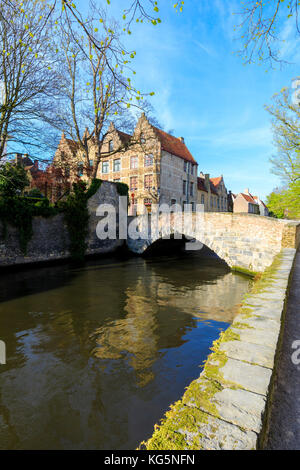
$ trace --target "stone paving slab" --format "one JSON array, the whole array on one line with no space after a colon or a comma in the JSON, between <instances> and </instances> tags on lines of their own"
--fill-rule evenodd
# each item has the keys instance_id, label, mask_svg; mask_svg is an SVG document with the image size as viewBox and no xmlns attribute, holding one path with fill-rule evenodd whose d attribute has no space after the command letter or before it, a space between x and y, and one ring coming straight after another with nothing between
<instances>
[{"instance_id":1,"label":"stone paving slab","mask_svg":"<svg viewBox=\"0 0 300 470\"><path fill-rule=\"evenodd\" d=\"M230 341L221 344L220 347L221 351L225 352L226 356L230 358L235 359L256 365L272 369L274 365L274 359L275 353L274 348L265 345L253 344L248 342L240 341Z\"/></svg>"},{"instance_id":2,"label":"stone paving slab","mask_svg":"<svg viewBox=\"0 0 300 470\"><path fill-rule=\"evenodd\" d=\"M268 392L268 387L270 382L272 371L267 368L247 363L239 360L229 358L224 366L220 369L220 373L226 381L235 384L239 387L244 389L261 395L266 396Z\"/></svg>"},{"instance_id":3,"label":"stone paving slab","mask_svg":"<svg viewBox=\"0 0 300 470\"><path fill-rule=\"evenodd\" d=\"M257 434L252 431L241 430L239 427L214 417L209 417L208 422L206 423L201 423L198 427L198 436L199 441L198 448L208 450L247 450L256 448ZM186 433L186 439L188 443L188 436Z\"/></svg>"},{"instance_id":4,"label":"stone paving slab","mask_svg":"<svg viewBox=\"0 0 300 470\"><path fill-rule=\"evenodd\" d=\"M235 389L225 388L224 390L216 393L210 403L215 404L215 405L221 419L232 424L234 424L247 431L253 431L257 433L261 431L262 422L261 418L265 407L265 398L254 393L240 389Z\"/></svg>"},{"instance_id":5,"label":"stone paving slab","mask_svg":"<svg viewBox=\"0 0 300 470\"><path fill-rule=\"evenodd\" d=\"M233 332L239 335L240 340L245 343L250 343L256 345L262 345L267 346L274 349L276 347L278 339L278 332L276 331L268 330L267 335L264 330L260 330L251 328L245 328L241 329L237 327L236 329L233 322L232 329Z\"/></svg>"},{"instance_id":6,"label":"stone paving slab","mask_svg":"<svg viewBox=\"0 0 300 470\"><path fill-rule=\"evenodd\" d=\"M275 333L278 337L280 330L280 324L278 321L274 321L274 319L267 318L263 316L255 316L249 317L240 315L238 320L240 324L247 326L251 328L263 331L267 334L269 330L270 331L274 334Z\"/></svg>"}]
</instances>

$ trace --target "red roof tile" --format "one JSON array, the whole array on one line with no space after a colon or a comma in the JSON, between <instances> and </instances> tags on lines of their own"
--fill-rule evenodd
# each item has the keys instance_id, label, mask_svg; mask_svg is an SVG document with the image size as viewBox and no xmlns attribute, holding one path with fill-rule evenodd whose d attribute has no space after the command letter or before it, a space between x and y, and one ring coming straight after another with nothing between
<instances>
[{"instance_id":1,"label":"red roof tile","mask_svg":"<svg viewBox=\"0 0 300 470\"><path fill-rule=\"evenodd\" d=\"M253 197L249 194L240 193L244 199L248 202L253 204L257 204L257 203Z\"/></svg>"},{"instance_id":2,"label":"red roof tile","mask_svg":"<svg viewBox=\"0 0 300 470\"><path fill-rule=\"evenodd\" d=\"M210 178L210 180L216 188L219 184L220 184L223 178L221 175L220 177Z\"/></svg>"},{"instance_id":3,"label":"red roof tile","mask_svg":"<svg viewBox=\"0 0 300 470\"><path fill-rule=\"evenodd\" d=\"M205 178L201 177L198 177L197 180L197 184L198 190L199 190L203 191L208 192L205 185ZM212 194L217 195L218 195L213 184L210 179L210 190Z\"/></svg>"},{"instance_id":4,"label":"red roof tile","mask_svg":"<svg viewBox=\"0 0 300 470\"><path fill-rule=\"evenodd\" d=\"M152 126L155 132L161 143L162 150L164 150L185 160L197 165L197 163L189 151L184 142L177 138L169 134L154 126Z\"/></svg>"}]
</instances>

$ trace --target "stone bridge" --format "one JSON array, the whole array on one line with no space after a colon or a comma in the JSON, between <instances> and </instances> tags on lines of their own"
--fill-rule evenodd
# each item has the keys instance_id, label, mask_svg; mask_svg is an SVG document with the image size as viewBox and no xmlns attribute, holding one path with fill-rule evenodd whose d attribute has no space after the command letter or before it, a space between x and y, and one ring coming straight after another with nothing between
<instances>
[{"instance_id":1,"label":"stone bridge","mask_svg":"<svg viewBox=\"0 0 300 470\"><path fill-rule=\"evenodd\" d=\"M137 254L143 254L151 246L159 240L172 237L177 238L184 236L198 241L199 249L204 245L214 252L232 268L240 268L256 272L262 272L271 264L275 256L284 248L298 248L300 240L300 221L283 220L251 214L233 213L212 213L207 212L199 214L195 213L190 214L190 219L184 222L182 214L161 214L156 217L157 222L154 231L152 225L156 216L128 217L129 235L127 242L130 251ZM134 226L138 232L144 231L137 240ZM186 249L198 248L189 244Z\"/></svg>"}]
</instances>

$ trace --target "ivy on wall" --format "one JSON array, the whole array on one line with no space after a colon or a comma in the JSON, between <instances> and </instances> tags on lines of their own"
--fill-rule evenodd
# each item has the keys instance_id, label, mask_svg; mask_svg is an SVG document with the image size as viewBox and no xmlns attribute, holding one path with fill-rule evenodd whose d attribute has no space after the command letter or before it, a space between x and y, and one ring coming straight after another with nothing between
<instances>
[{"instance_id":1,"label":"ivy on wall","mask_svg":"<svg viewBox=\"0 0 300 470\"><path fill-rule=\"evenodd\" d=\"M81 182L73 184L73 192L69 194L66 200L61 202L56 206L50 205L49 200L45 198L44 199L19 196L18 194L1 195L0 200L0 219L2 223L3 231L2 235L4 239L7 237L7 225L10 224L18 229L20 248L23 254L26 255L28 244L33 234L32 224L32 220L34 216L50 217L60 213L64 214L68 229L70 240L70 251L71 255L74 260L83 260L86 249L86 237L88 233L88 227L89 215L87 205L88 199L94 195L101 186L102 181L98 179L94 179L88 189L85 183Z\"/></svg>"},{"instance_id":2,"label":"ivy on wall","mask_svg":"<svg viewBox=\"0 0 300 470\"><path fill-rule=\"evenodd\" d=\"M93 196L101 186L102 181L98 179L94 179L88 189L85 182L73 183L73 192L69 194L67 199L59 204L59 208L64 214L68 229L70 240L70 252L73 260L78 261L82 261L84 258L87 246L86 242L86 238L88 234L88 228L89 216L87 204L89 198Z\"/></svg>"}]
</instances>

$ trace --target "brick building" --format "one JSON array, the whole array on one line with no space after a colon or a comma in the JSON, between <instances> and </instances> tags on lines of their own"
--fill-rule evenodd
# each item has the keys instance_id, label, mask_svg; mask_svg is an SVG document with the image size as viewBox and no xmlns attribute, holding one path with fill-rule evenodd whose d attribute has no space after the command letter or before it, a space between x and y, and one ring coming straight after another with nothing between
<instances>
[{"instance_id":1,"label":"brick building","mask_svg":"<svg viewBox=\"0 0 300 470\"><path fill-rule=\"evenodd\" d=\"M150 124L145 115L141 115L132 136L116 130L112 124L110 130L103 142L101 164L98 170L98 177L103 180L120 181L128 185L130 197L130 213L136 209L138 213L142 212L144 205L150 210L152 203L180 204L181 208L185 204L191 204L194 209L197 201L197 163L186 146L183 138L175 137ZM124 151L113 153L114 149L119 147L123 140L128 144Z\"/></svg>"}]
</instances>

